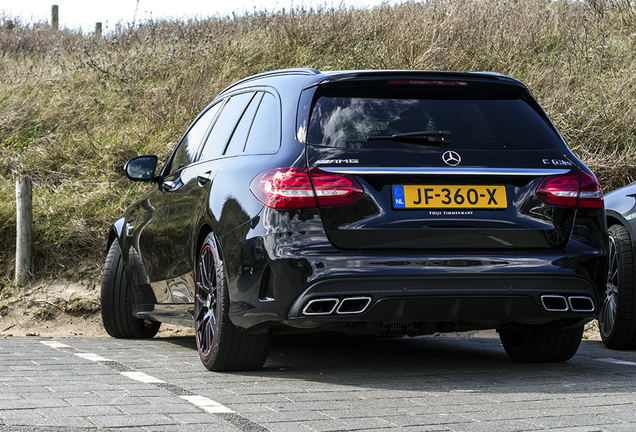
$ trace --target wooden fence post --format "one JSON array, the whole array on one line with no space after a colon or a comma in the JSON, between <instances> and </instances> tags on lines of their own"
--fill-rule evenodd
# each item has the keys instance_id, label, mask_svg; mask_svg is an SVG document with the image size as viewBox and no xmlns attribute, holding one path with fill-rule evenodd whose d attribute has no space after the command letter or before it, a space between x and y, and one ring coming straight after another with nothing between
<instances>
[{"instance_id":1,"label":"wooden fence post","mask_svg":"<svg viewBox=\"0 0 636 432\"><path fill-rule=\"evenodd\" d=\"M102 23L100 22L96 22L95 29L95 38L100 38L102 34Z\"/></svg>"},{"instance_id":2,"label":"wooden fence post","mask_svg":"<svg viewBox=\"0 0 636 432\"><path fill-rule=\"evenodd\" d=\"M16 199L17 221L16 252L16 267L15 278L17 285L21 287L25 285L31 272L31 264L32 260L31 256L32 246L32 183L29 176L16 180Z\"/></svg>"},{"instance_id":3,"label":"wooden fence post","mask_svg":"<svg viewBox=\"0 0 636 432\"><path fill-rule=\"evenodd\" d=\"M59 6L57 5L52 5L52 14L51 25L53 29L57 31L59 28Z\"/></svg>"}]
</instances>

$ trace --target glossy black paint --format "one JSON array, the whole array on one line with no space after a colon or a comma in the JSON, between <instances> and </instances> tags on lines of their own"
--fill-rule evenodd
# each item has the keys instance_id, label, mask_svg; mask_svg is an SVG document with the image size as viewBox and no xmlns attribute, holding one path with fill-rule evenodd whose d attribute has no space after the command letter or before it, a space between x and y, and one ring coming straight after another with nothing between
<instances>
[{"instance_id":1,"label":"glossy black paint","mask_svg":"<svg viewBox=\"0 0 636 432\"><path fill-rule=\"evenodd\" d=\"M462 151L462 175L442 162L443 149L420 147L393 151L333 148L305 145L307 122L315 90L326 83L345 83L359 79L404 79L411 78L472 80L517 87L520 92L527 92L520 82L494 74L462 74L402 71L329 73L301 70L265 74L244 80L223 91L210 105L246 91L269 93L280 105L280 145L278 153L220 155L212 160L197 160L183 167L173 166L174 152L159 174L138 178L155 181L148 192L133 204L112 227L108 242L119 241L125 260L133 247L142 258L147 283L140 287L134 309L136 317L192 325L196 261L204 238L213 232L220 244L230 296L230 318L234 324L249 331L331 329L381 334L384 324L395 323L414 328L416 333L477 328L503 328L514 322L535 324L559 320L580 323L593 318L596 312L553 312L542 307L541 295L588 296L597 306L607 271L607 227L601 210L578 210L547 206L533 193L545 175L567 172L570 168L588 169L565 147L534 152ZM353 172L365 190L364 198L347 207L282 211L263 206L248 189L251 181L262 170L281 167L298 168L317 166L332 172ZM509 202L507 210L473 210L470 215L426 210L395 211L391 203L391 184L505 184ZM358 298L371 298L370 306L360 313L303 314L308 302L323 298ZM326 160L344 161L333 164L320 163ZM193 145L199 155L202 145Z\"/></svg>"}]
</instances>

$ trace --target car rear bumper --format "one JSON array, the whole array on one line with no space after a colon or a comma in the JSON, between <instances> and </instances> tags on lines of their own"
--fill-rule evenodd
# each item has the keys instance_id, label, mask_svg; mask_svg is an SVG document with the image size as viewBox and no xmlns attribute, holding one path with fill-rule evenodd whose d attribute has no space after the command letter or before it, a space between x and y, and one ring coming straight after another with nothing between
<instances>
[{"instance_id":1,"label":"car rear bumper","mask_svg":"<svg viewBox=\"0 0 636 432\"><path fill-rule=\"evenodd\" d=\"M293 303L287 316L287 320L363 321L370 322L455 321L478 322L547 322L565 318L593 317L599 306L597 293L592 283L584 278L529 274L490 276L476 274L460 276L351 278L323 280L307 288Z\"/></svg>"},{"instance_id":2,"label":"car rear bumper","mask_svg":"<svg viewBox=\"0 0 636 432\"><path fill-rule=\"evenodd\" d=\"M564 319L588 319L596 317L606 272L606 257L600 250L579 243L574 251L525 253L521 256L510 253L451 254L383 253L365 253L337 250L324 244L320 247L315 247L270 249L260 255L268 258L261 263L243 267L250 270L230 282L231 298L230 316L234 324L246 329L260 330L279 325L302 328L320 327L321 323L329 324L331 328L356 322L400 323L421 322L472 322L490 328L513 322L540 323Z\"/></svg>"}]
</instances>

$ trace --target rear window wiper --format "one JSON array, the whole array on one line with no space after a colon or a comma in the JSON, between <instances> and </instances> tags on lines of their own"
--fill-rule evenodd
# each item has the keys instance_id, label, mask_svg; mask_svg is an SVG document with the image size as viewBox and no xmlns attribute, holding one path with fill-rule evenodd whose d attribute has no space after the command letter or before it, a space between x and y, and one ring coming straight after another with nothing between
<instances>
[{"instance_id":1,"label":"rear window wiper","mask_svg":"<svg viewBox=\"0 0 636 432\"><path fill-rule=\"evenodd\" d=\"M390 135L371 135L366 137L367 141L378 140L389 140L402 142L417 143L428 145L433 145L444 146L448 144L451 138L451 131L417 131L415 132L401 133Z\"/></svg>"}]
</instances>

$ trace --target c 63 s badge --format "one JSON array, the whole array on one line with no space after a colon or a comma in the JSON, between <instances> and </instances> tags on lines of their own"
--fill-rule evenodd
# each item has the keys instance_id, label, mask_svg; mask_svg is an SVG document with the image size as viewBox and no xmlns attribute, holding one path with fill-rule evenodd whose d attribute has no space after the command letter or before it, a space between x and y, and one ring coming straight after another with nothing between
<instances>
[{"instance_id":1,"label":"c 63 s badge","mask_svg":"<svg viewBox=\"0 0 636 432\"><path fill-rule=\"evenodd\" d=\"M574 165L571 161L567 160L559 159L543 159L542 162L546 165L565 166L574 166Z\"/></svg>"}]
</instances>

